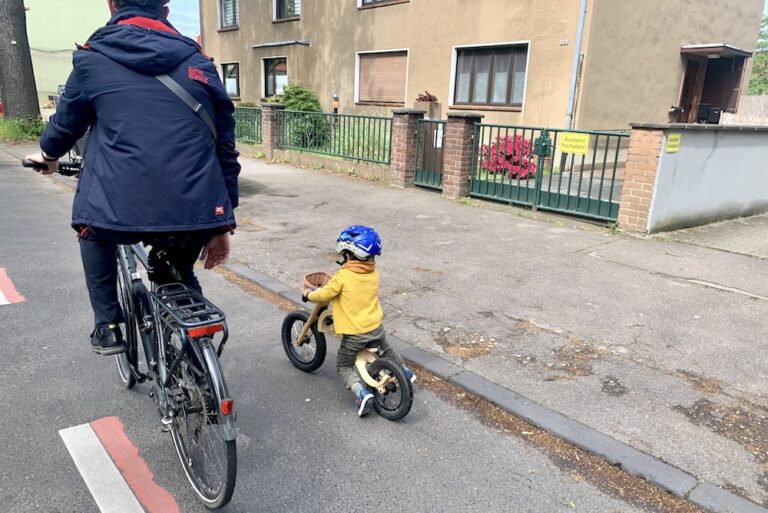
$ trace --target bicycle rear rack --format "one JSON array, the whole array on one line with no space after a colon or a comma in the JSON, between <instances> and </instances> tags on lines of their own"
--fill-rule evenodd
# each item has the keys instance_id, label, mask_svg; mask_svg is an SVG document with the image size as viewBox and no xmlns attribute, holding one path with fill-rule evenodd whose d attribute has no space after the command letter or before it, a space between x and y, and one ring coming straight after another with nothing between
<instances>
[{"instance_id":1,"label":"bicycle rear rack","mask_svg":"<svg viewBox=\"0 0 768 513\"><path fill-rule=\"evenodd\" d=\"M188 338L195 338L195 332L200 334L196 336L212 335L219 331L223 331L223 337L217 350L219 357L228 338L228 329L224 312L196 291L180 283L174 283L158 286L150 295L161 322L172 329L182 329ZM221 329L205 330L204 327L214 327L221 324Z\"/></svg>"}]
</instances>

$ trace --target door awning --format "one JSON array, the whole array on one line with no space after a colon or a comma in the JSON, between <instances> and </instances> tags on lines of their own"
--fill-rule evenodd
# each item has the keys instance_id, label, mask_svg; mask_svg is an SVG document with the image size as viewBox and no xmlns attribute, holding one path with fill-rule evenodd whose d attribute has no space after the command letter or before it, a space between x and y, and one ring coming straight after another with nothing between
<instances>
[{"instance_id":1,"label":"door awning","mask_svg":"<svg viewBox=\"0 0 768 513\"><path fill-rule=\"evenodd\" d=\"M752 57L753 52L747 50L741 49L726 43L712 43L708 44L685 44L681 45L681 54L690 54L711 57L711 58L724 57L743 57L747 58Z\"/></svg>"}]
</instances>

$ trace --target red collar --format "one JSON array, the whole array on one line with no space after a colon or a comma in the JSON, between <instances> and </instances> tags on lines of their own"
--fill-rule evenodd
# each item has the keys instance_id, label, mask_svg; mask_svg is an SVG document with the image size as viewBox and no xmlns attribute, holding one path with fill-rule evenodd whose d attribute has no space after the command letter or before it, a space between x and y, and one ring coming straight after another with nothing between
<instances>
[{"instance_id":1,"label":"red collar","mask_svg":"<svg viewBox=\"0 0 768 513\"><path fill-rule=\"evenodd\" d=\"M147 29L161 31L178 35L180 34L175 30L159 20L143 17L139 17L135 17L124 19L116 23L119 25L132 25Z\"/></svg>"}]
</instances>

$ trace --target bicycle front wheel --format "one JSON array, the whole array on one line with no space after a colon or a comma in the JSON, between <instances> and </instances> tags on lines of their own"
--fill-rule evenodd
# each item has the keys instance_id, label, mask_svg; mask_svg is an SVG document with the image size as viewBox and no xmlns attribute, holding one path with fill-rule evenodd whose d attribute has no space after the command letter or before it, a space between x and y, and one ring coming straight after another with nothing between
<instances>
[{"instance_id":1,"label":"bicycle front wheel","mask_svg":"<svg viewBox=\"0 0 768 513\"><path fill-rule=\"evenodd\" d=\"M237 467L236 446L235 440L227 440L219 420L220 409L210 374L202 362L196 362L189 351L184 351L181 361L171 377L170 393L175 413L171 426L172 437L179 458L189 482L199 498L207 508L214 509L220 508L229 503L234 491ZM173 361L182 349L178 335L167 333L165 338L167 346L167 361Z\"/></svg>"}]
</instances>

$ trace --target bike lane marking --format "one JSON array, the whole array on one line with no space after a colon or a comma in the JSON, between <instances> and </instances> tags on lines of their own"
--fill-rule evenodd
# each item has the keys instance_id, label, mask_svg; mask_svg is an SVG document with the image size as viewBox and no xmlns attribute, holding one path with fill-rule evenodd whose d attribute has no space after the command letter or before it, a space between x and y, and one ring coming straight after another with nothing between
<instances>
[{"instance_id":1,"label":"bike lane marking","mask_svg":"<svg viewBox=\"0 0 768 513\"><path fill-rule=\"evenodd\" d=\"M5 305L23 302L25 299L22 295L18 293L12 282L8 276L5 268L0 268L0 305Z\"/></svg>"},{"instance_id":2,"label":"bike lane marking","mask_svg":"<svg viewBox=\"0 0 768 513\"><path fill-rule=\"evenodd\" d=\"M108 417L86 424L62 430L59 432L73 459L102 513L180 513L180 509L172 495L154 481L154 477L136 447L125 433L123 425L117 417Z\"/></svg>"}]
</instances>

